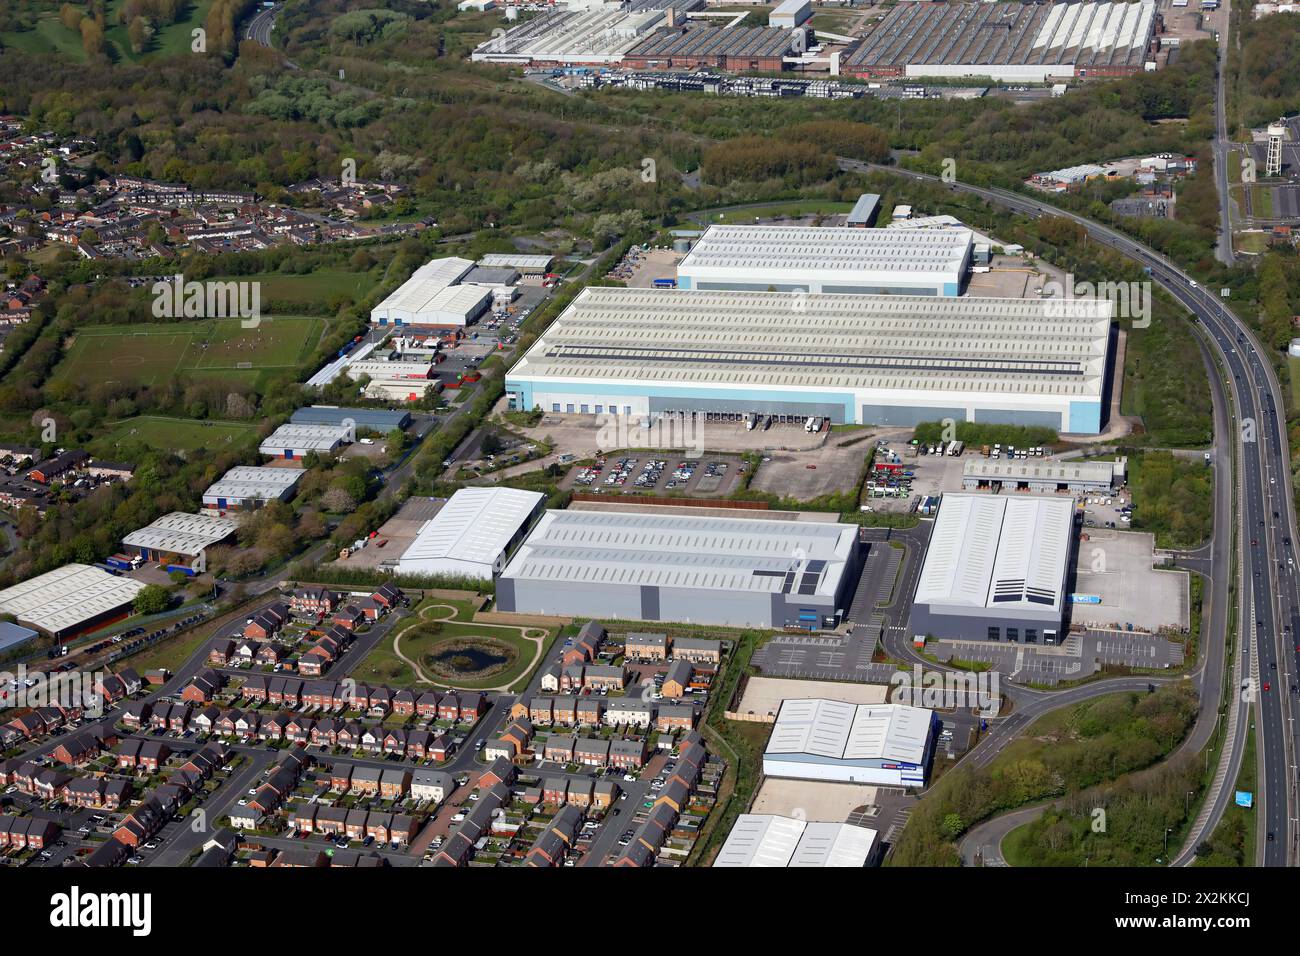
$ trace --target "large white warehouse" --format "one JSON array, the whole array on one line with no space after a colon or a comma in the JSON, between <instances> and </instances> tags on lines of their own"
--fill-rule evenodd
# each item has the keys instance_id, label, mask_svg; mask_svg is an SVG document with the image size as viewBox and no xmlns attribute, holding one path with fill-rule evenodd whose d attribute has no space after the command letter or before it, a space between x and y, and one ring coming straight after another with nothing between
<instances>
[{"instance_id":1,"label":"large white warehouse","mask_svg":"<svg viewBox=\"0 0 1300 956\"><path fill-rule=\"evenodd\" d=\"M91 566L73 563L42 574L0 591L0 612L12 614L20 623L58 638L74 636L130 614L133 599L145 586L144 582L115 575Z\"/></svg>"},{"instance_id":2,"label":"large white warehouse","mask_svg":"<svg viewBox=\"0 0 1300 956\"><path fill-rule=\"evenodd\" d=\"M416 270L406 282L376 306L371 313L371 323L379 326L462 327L474 322L490 304L491 290L478 286L457 285L474 266L472 260L450 257L432 260Z\"/></svg>"},{"instance_id":3,"label":"large white warehouse","mask_svg":"<svg viewBox=\"0 0 1300 956\"><path fill-rule=\"evenodd\" d=\"M933 711L904 704L858 704L826 699L785 699L780 707L764 757L764 774L774 777L897 786L923 786L934 721Z\"/></svg>"},{"instance_id":4,"label":"large white warehouse","mask_svg":"<svg viewBox=\"0 0 1300 956\"><path fill-rule=\"evenodd\" d=\"M531 526L534 517L544 508L545 496L541 493L503 487L491 488L469 487L456 491L437 514L420 528L415 539L398 561L398 574L454 576L490 580L503 569L507 556Z\"/></svg>"},{"instance_id":5,"label":"large white warehouse","mask_svg":"<svg viewBox=\"0 0 1300 956\"><path fill-rule=\"evenodd\" d=\"M1073 541L1075 504L1073 498L949 493L944 494L918 581L909 623L913 635L952 639L1023 641L1027 643L1056 643L1061 632L1066 578Z\"/></svg>"},{"instance_id":6,"label":"large white warehouse","mask_svg":"<svg viewBox=\"0 0 1300 956\"><path fill-rule=\"evenodd\" d=\"M678 266L678 289L831 293L957 296L970 263L973 236L969 230L915 231L904 235L879 229L754 225L711 225Z\"/></svg>"},{"instance_id":7,"label":"large white warehouse","mask_svg":"<svg viewBox=\"0 0 1300 956\"><path fill-rule=\"evenodd\" d=\"M902 426L941 419L1048 426L1062 432L1092 434L1100 432L1112 303L1090 299L1041 300L589 288L581 292L505 377L510 407L559 413L652 416L674 413L749 413L828 417L832 422Z\"/></svg>"},{"instance_id":8,"label":"large white warehouse","mask_svg":"<svg viewBox=\"0 0 1300 956\"><path fill-rule=\"evenodd\" d=\"M817 629L836 626L848 604L861 562L857 526L835 523L633 512L548 510L497 580L496 594L498 610L583 617L761 627Z\"/></svg>"}]
</instances>

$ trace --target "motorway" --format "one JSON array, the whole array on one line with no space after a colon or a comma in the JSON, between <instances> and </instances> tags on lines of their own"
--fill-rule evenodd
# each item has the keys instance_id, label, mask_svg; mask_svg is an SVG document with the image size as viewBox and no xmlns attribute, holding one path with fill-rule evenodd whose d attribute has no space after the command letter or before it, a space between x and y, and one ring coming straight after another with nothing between
<instances>
[{"instance_id":1,"label":"motorway","mask_svg":"<svg viewBox=\"0 0 1300 956\"><path fill-rule=\"evenodd\" d=\"M1254 700L1260 724L1262 791L1258 796L1261 864L1285 866L1295 857L1295 742L1290 697L1296 688L1295 671L1300 664L1300 645L1293 653L1282 654L1280 640L1293 641L1300 600L1290 560L1296 527L1285 437L1278 423L1278 409L1283 407L1280 387L1264 349L1247 326L1177 266L1153 250L1104 225L1007 190L953 182L946 185L1031 219L1047 214L1069 219L1085 229L1090 239L1118 251L1142 267L1201 323L1228 374L1237 425L1227 435L1235 449L1241 482L1238 545L1247 586L1240 633L1251 639L1241 643L1250 675L1262 675L1231 703L1239 710L1235 738L1225 744L1224 760L1239 759ZM933 185L945 185L937 176L841 158L841 169L906 177ZM1221 552L1211 579L1221 587L1230 573L1226 550ZM1009 736L1029 720L1022 709L997 729ZM1069 702L1073 690L1051 695L1054 707ZM975 750L998 751L1006 743L986 740ZM1117 681L1086 685L1094 694L1096 688L1123 689ZM1203 835L1209 835L1223 810L1210 814ZM1218 680L1203 681L1203 696L1217 690ZM1222 632L1209 634L1206 651L1222 640ZM1229 795L1225 788L1216 799L1225 806ZM1227 535L1215 535L1221 544Z\"/></svg>"},{"instance_id":2,"label":"motorway","mask_svg":"<svg viewBox=\"0 0 1300 956\"><path fill-rule=\"evenodd\" d=\"M271 34L274 28L276 16L281 5L277 4L260 10L248 21L245 31L245 39L253 41L267 47L271 47Z\"/></svg>"}]
</instances>

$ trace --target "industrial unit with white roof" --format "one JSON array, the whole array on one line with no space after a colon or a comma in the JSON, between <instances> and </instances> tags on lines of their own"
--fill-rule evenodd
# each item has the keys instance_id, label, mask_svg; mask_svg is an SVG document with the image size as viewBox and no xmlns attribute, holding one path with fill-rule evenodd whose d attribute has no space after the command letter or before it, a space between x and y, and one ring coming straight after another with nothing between
<instances>
[{"instance_id":1,"label":"industrial unit with white roof","mask_svg":"<svg viewBox=\"0 0 1300 956\"><path fill-rule=\"evenodd\" d=\"M736 820L723 846L714 860L713 867L734 868L767 867L824 867L851 868L872 865L878 861L880 848L877 831L845 823L817 822L770 814L741 814Z\"/></svg>"},{"instance_id":2,"label":"industrial unit with white roof","mask_svg":"<svg viewBox=\"0 0 1300 956\"><path fill-rule=\"evenodd\" d=\"M902 237L884 230L843 227L752 225L710 225L676 269L678 289L958 296L971 259L972 233L967 229L928 230Z\"/></svg>"},{"instance_id":3,"label":"industrial unit with white roof","mask_svg":"<svg viewBox=\"0 0 1300 956\"><path fill-rule=\"evenodd\" d=\"M220 512L255 509L271 501L287 501L292 495L293 489L304 473L302 468L260 466L235 466L204 491L202 498L204 509Z\"/></svg>"},{"instance_id":4,"label":"industrial unit with white roof","mask_svg":"<svg viewBox=\"0 0 1300 956\"><path fill-rule=\"evenodd\" d=\"M117 576L95 567L72 563L42 574L0 591L0 612L11 614L22 624L57 638L68 638L129 615L134 597L146 586L143 582Z\"/></svg>"},{"instance_id":5,"label":"industrial unit with white roof","mask_svg":"<svg viewBox=\"0 0 1300 956\"><path fill-rule=\"evenodd\" d=\"M1101 299L1044 300L801 293L588 288L579 294L506 375L510 408L558 413L654 416L671 413L747 413L827 417L832 423L908 426L941 419L1050 427L1062 432L1092 434L1101 431L1112 303Z\"/></svg>"},{"instance_id":6,"label":"industrial unit with white roof","mask_svg":"<svg viewBox=\"0 0 1300 956\"><path fill-rule=\"evenodd\" d=\"M504 569L506 557L523 536L544 506L546 496L536 492L502 487L492 488L470 487L457 490L437 513L420 528L415 539L401 556L396 569L400 575L441 575L489 580Z\"/></svg>"},{"instance_id":7,"label":"industrial unit with white roof","mask_svg":"<svg viewBox=\"0 0 1300 956\"><path fill-rule=\"evenodd\" d=\"M950 493L943 496L917 583L908 626L914 637L1055 644L1062 638L1067 576L1074 543L1074 500L1068 497Z\"/></svg>"},{"instance_id":8,"label":"industrial unit with white roof","mask_svg":"<svg viewBox=\"0 0 1300 956\"><path fill-rule=\"evenodd\" d=\"M162 516L145 527L129 533L121 540L128 554L139 554L143 559L200 573L206 570L206 552L208 548L228 539L238 528L236 521L222 516L173 512Z\"/></svg>"},{"instance_id":9,"label":"industrial unit with white roof","mask_svg":"<svg viewBox=\"0 0 1300 956\"><path fill-rule=\"evenodd\" d=\"M935 716L932 710L904 704L859 704L821 698L783 700L763 757L763 772L768 776L834 782L910 787L923 785L931 747Z\"/></svg>"},{"instance_id":10,"label":"industrial unit with white roof","mask_svg":"<svg viewBox=\"0 0 1300 956\"><path fill-rule=\"evenodd\" d=\"M827 522L715 517L663 513L547 510L496 582L498 610L595 618L696 623L731 626L796 627L812 630L839 624L862 562L856 526Z\"/></svg>"},{"instance_id":11,"label":"industrial unit with white roof","mask_svg":"<svg viewBox=\"0 0 1300 956\"><path fill-rule=\"evenodd\" d=\"M442 328L468 326L489 308L492 297L491 289L478 285L461 285L461 280L476 267L473 261L461 258L447 257L432 260L416 270L407 281L371 310L371 323L379 327L406 326Z\"/></svg>"}]
</instances>

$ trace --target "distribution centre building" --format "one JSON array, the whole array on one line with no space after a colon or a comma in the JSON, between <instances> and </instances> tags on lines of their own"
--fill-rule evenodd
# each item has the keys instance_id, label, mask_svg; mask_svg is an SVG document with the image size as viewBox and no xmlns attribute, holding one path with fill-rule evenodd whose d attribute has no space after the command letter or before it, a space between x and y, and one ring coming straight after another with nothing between
<instances>
[{"instance_id":1,"label":"distribution centre building","mask_svg":"<svg viewBox=\"0 0 1300 956\"><path fill-rule=\"evenodd\" d=\"M495 586L499 611L737 626L822 628L836 626L851 599L861 560L857 526L812 521L714 517L662 513L548 510L505 568Z\"/></svg>"},{"instance_id":2,"label":"distribution centre building","mask_svg":"<svg viewBox=\"0 0 1300 956\"><path fill-rule=\"evenodd\" d=\"M29 579L0 592L0 612L13 614L19 623L60 639L76 635L129 615L134 598L145 586L144 582L114 575L95 567L73 563Z\"/></svg>"},{"instance_id":3,"label":"distribution centre building","mask_svg":"<svg viewBox=\"0 0 1300 956\"><path fill-rule=\"evenodd\" d=\"M845 823L815 822L771 814L740 814L712 865L727 868L770 867L827 867L848 868L868 866L878 861L877 831Z\"/></svg>"},{"instance_id":4,"label":"distribution centre building","mask_svg":"<svg viewBox=\"0 0 1300 956\"><path fill-rule=\"evenodd\" d=\"M468 487L457 490L435 516L422 525L413 541L399 559L396 571L400 574L423 575L443 575L490 580L504 568L506 558L531 526L534 518L544 509L546 496L538 492L502 487Z\"/></svg>"},{"instance_id":5,"label":"distribution centre building","mask_svg":"<svg viewBox=\"0 0 1300 956\"><path fill-rule=\"evenodd\" d=\"M677 267L678 289L829 293L958 296L970 263L973 234L968 230L921 231L902 236L879 229L757 225L711 225Z\"/></svg>"},{"instance_id":6,"label":"distribution centre building","mask_svg":"<svg viewBox=\"0 0 1300 956\"><path fill-rule=\"evenodd\" d=\"M930 636L942 639L993 640L1057 643L1062 636L1066 580L1073 544L1075 503L1073 498L948 493L943 496L918 580L910 618L910 631L916 637Z\"/></svg>"},{"instance_id":7,"label":"distribution centre building","mask_svg":"<svg viewBox=\"0 0 1300 956\"><path fill-rule=\"evenodd\" d=\"M1132 2L988 3L967 2L899 4L878 21L866 38L840 62L842 73L860 77L984 77L1003 82L1044 82L1075 77L1121 76L1154 68L1156 0Z\"/></svg>"},{"instance_id":8,"label":"distribution centre building","mask_svg":"<svg viewBox=\"0 0 1300 956\"><path fill-rule=\"evenodd\" d=\"M1102 299L1042 300L588 288L582 291L505 376L510 408L558 413L652 416L676 413L748 413L829 418L832 422L904 427L935 420L1046 426L1062 432L1094 434L1101 430L1112 303Z\"/></svg>"},{"instance_id":9,"label":"distribution centre building","mask_svg":"<svg viewBox=\"0 0 1300 956\"><path fill-rule=\"evenodd\" d=\"M763 769L767 776L821 781L910 787L923 785L931 747L934 711L900 703L862 704L819 698L782 700L764 756Z\"/></svg>"}]
</instances>

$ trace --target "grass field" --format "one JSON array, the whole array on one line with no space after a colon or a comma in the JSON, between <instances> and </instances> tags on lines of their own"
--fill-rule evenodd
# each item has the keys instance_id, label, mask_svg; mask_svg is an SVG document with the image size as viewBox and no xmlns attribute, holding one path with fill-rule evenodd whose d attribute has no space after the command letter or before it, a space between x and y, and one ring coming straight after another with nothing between
<instances>
[{"instance_id":1,"label":"grass field","mask_svg":"<svg viewBox=\"0 0 1300 956\"><path fill-rule=\"evenodd\" d=\"M189 451L205 448L216 450L252 441L256 433L255 425L236 422L199 421L151 416L138 416L115 423L107 433L90 444L90 450L108 457L112 456L113 449L123 446L138 443L150 448L162 450Z\"/></svg>"},{"instance_id":2,"label":"grass field","mask_svg":"<svg viewBox=\"0 0 1300 956\"><path fill-rule=\"evenodd\" d=\"M300 307L316 304L325 305L338 296L345 295L357 299L374 284L374 280L365 272L321 271L303 275L283 275L274 273L218 278L212 281L243 281L260 283L260 298L264 308L271 303Z\"/></svg>"},{"instance_id":3,"label":"grass field","mask_svg":"<svg viewBox=\"0 0 1300 956\"><path fill-rule=\"evenodd\" d=\"M117 22L118 10L124 0L108 0L105 11L105 43L109 56L116 61L139 62L154 56L170 56L191 52L192 29L204 26L212 0L195 0L187 5L184 18L159 30L139 55L132 53L127 26ZM34 30L2 34L6 46L36 54L61 54L75 61L85 61L80 35L64 28L55 13L39 19Z\"/></svg>"},{"instance_id":4,"label":"grass field","mask_svg":"<svg viewBox=\"0 0 1300 956\"><path fill-rule=\"evenodd\" d=\"M125 382L134 385L158 385L174 376L244 378L258 386L277 373L291 371L313 351L325 328L325 320L315 317L264 317L256 328L244 328L239 319L223 319L84 328L78 331L63 360L56 369L51 380L81 382L93 380Z\"/></svg>"}]
</instances>

